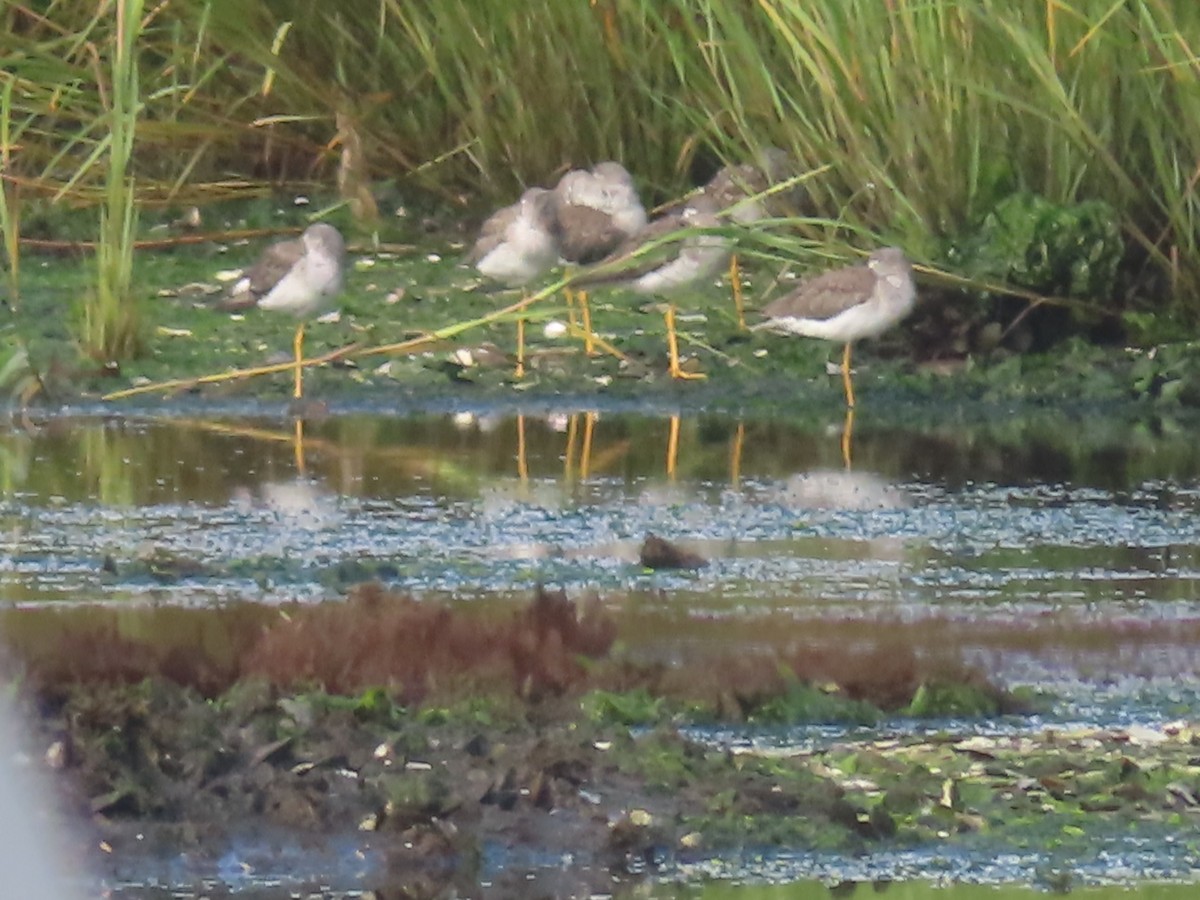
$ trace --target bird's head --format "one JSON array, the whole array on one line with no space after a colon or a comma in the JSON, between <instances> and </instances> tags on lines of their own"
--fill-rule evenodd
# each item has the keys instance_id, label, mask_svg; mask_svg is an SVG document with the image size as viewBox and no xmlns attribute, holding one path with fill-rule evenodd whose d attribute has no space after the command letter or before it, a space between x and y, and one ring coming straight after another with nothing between
<instances>
[{"instance_id":1,"label":"bird's head","mask_svg":"<svg viewBox=\"0 0 1200 900\"><path fill-rule=\"evenodd\" d=\"M306 251L338 258L342 257L345 252L345 244L344 239L338 229L327 223L319 222L311 225L303 232L302 239Z\"/></svg>"},{"instance_id":2,"label":"bird's head","mask_svg":"<svg viewBox=\"0 0 1200 900\"><path fill-rule=\"evenodd\" d=\"M895 247L885 247L874 251L868 256L867 264L871 271L881 277L909 270L911 266L902 249Z\"/></svg>"}]
</instances>

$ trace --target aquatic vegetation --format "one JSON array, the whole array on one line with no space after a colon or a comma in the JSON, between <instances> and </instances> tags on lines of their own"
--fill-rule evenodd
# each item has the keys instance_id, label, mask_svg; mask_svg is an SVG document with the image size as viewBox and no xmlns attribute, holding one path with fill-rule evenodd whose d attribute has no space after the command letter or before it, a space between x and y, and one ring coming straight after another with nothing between
<instances>
[{"instance_id":1,"label":"aquatic vegetation","mask_svg":"<svg viewBox=\"0 0 1200 900\"><path fill-rule=\"evenodd\" d=\"M750 712L749 721L756 723L821 723L844 722L866 725L876 724L882 716L881 710L869 703L850 699L835 685L816 685L803 682L785 672L786 688L783 693L766 701Z\"/></svg>"},{"instance_id":2,"label":"aquatic vegetation","mask_svg":"<svg viewBox=\"0 0 1200 900\"><path fill-rule=\"evenodd\" d=\"M953 649L921 663L907 636L864 642L854 652L815 646L789 654L784 648L749 658L723 653L683 659L672 665L632 661L619 652L619 621L596 600L577 606L561 592L537 591L526 607L502 616L472 614L389 592L376 583L354 587L345 602L297 605L281 617L262 607L246 606L219 626L219 639L199 646L166 645L141 638L137 631L106 617L60 635L52 652L30 650L20 658L38 684L133 682L161 675L215 697L243 679L291 689L314 687L340 700L318 701L367 719L386 721L410 707L431 722L476 720L512 709L513 702L536 705L562 702L596 723L642 725L679 721L783 723L818 722L876 723L886 710L919 716L972 715L1019 711L1021 704L962 664L953 664ZM162 579L203 576L206 569L167 553L150 551L129 576ZM954 681L957 687L931 688Z\"/></svg>"},{"instance_id":3,"label":"aquatic vegetation","mask_svg":"<svg viewBox=\"0 0 1200 900\"><path fill-rule=\"evenodd\" d=\"M663 698L654 696L642 687L633 690L619 691L593 690L581 698L580 705L585 715L590 719L597 722L622 724L628 726L647 725L663 721L666 707Z\"/></svg>"},{"instance_id":4,"label":"aquatic vegetation","mask_svg":"<svg viewBox=\"0 0 1200 900\"><path fill-rule=\"evenodd\" d=\"M947 260L955 270L981 281L991 280L1026 288L1048 296L1094 299L1110 297L1124 249L1115 209L1099 200L1059 205L1032 193L1020 193L1004 198L985 216L975 232L961 239L948 253Z\"/></svg>"},{"instance_id":5,"label":"aquatic vegetation","mask_svg":"<svg viewBox=\"0 0 1200 900\"><path fill-rule=\"evenodd\" d=\"M904 713L919 717L970 717L991 716L997 714L1001 708L1000 698L990 686L982 683L975 684L963 682L944 681L923 683L917 690Z\"/></svg>"},{"instance_id":6,"label":"aquatic vegetation","mask_svg":"<svg viewBox=\"0 0 1200 900\"><path fill-rule=\"evenodd\" d=\"M1064 859L1080 864L1095 841L1111 863L1122 840L1145 852L1148 841L1178 845L1183 856L1196 851L1195 730L1180 723L1154 728L1050 730L1010 736L896 736L777 752L722 748L663 727L638 735L621 726L591 724L570 714L506 719L502 728L483 729L464 716L429 722L395 707L385 716L366 714L336 698L285 692L259 681L244 681L213 702L169 681L151 679L123 686L59 687L39 695L40 716L31 730L63 771L72 803L91 810L93 828L106 842L103 853L90 843L96 866L127 865L130 849L144 841L214 863L240 827L267 828L302 843L313 836L348 841L367 863L375 850L398 856L385 872L369 865L355 869L364 884L398 884L419 873L425 884L477 878L481 848L499 839L531 852L570 854L573 873L595 868L606 886L623 873L669 871L673 862L744 850L859 853L881 850L954 854L1019 854L1022 874L1047 873Z\"/></svg>"},{"instance_id":7,"label":"aquatic vegetation","mask_svg":"<svg viewBox=\"0 0 1200 900\"><path fill-rule=\"evenodd\" d=\"M7 397L7 407L22 408L42 390L42 381L30 362L26 348L19 341L10 341L0 351L0 394Z\"/></svg>"},{"instance_id":8,"label":"aquatic vegetation","mask_svg":"<svg viewBox=\"0 0 1200 900\"><path fill-rule=\"evenodd\" d=\"M1162 345L1137 353L1132 366L1132 394L1138 398L1149 399L1163 406L1190 407L1194 408L1200 406L1200 359L1195 342L1178 342Z\"/></svg>"}]
</instances>

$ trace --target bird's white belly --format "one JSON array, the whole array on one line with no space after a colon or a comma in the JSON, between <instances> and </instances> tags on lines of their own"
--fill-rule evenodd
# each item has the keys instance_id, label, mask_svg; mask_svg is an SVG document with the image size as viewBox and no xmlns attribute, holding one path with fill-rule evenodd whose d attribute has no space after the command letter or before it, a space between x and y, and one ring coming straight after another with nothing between
<instances>
[{"instance_id":1,"label":"bird's white belly","mask_svg":"<svg viewBox=\"0 0 1200 900\"><path fill-rule=\"evenodd\" d=\"M677 258L643 275L631 283L630 287L639 293L652 294L669 294L693 285L702 280L714 277L721 269L728 258L729 248L724 240L719 243L688 247L683 250Z\"/></svg>"},{"instance_id":2,"label":"bird's white belly","mask_svg":"<svg viewBox=\"0 0 1200 900\"><path fill-rule=\"evenodd\" d=\"M479 272L489 278L510 284L524 284L551 267L557 260L557 249L552 239L543 232L527 227L518 227L509 237L481 259L476 267Z\"/></svg>"},{"instance_id":3,"label":"bird's white belly","mask_svg":"<svg viewBox=\"0 0 1200 900\"><path fill-rule=\"evenodd\" d=\"M915 294L911 291L886 303L875 297L866 302L855 305L828 319L805 318L796 316L774 318L770 326L776 330L843 343L848 343L864 338L876 337L892 327L911 311Z\"/></svg>"},{"instance_id":4,"label":"bird's white belly","mask_svg":"<svg viewBox=\"0 0 1200 900\"><path fill-rule=\"evenodd\" d=\"M287 312L301 318L309 317L321 310L329 299L339 291L341 284L341 275L337 262L331 259L319 258L311 254L300 260L257 304L262 309Z\"/></svg>"}]
</instances>

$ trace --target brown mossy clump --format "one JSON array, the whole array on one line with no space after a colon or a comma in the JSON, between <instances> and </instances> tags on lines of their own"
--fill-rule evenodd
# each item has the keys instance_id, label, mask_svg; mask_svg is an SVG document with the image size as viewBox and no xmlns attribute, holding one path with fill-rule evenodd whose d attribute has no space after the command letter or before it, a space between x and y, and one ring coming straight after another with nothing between
<instances>
[{"instance_id":1,"label":"brown mossy clump","mask_svg":"<svg viewBox=\"0 0 1200 900\"><path fill-rule=\"evenodd\" d=\"M132 685L155 676L195 689L207 697L215 697L237 681L239 674L239 659L254 644L255 636L251 631L234 629L223 635L231 644L219 659L202 645L169 644L165 645L130 638L121 633L119 620L115 616L107 621L93 622L81 629L63 629L57 637L51 652L41 652L24 657L14 654L8 666L21 674L37 689L44 692L75 684Z\"/></svg>"},{"instance_id":2,"label":"brown mossy clump","mask_svg":"<svg viewBox=\"0 0 1200 900\"><path fill-rule=\"evenodd\" d=\"M685 550L674 543L648 532L639 551L639 563L643 568L652 570L669 569L681 569L688 570L701 568L707 565L707 561L698 554Z\"/></svg>"},{"instance_id":3,"label":"brown mossy clump","mask_svg":"<svg viewBox=\"0 0 1200 900\"><path fill-rule=\"evenodd\" d=\"M705 711L721 721L743 721L756 717L804 685L846 705L840 712L835 702L824 708L833 712L835 718L859 718L865 705L884 713L906 710L923 689L951 685L971 695L982 713L1026 713L1025 704L1008 691L989 681L984 673L963 663L958 646L949 644L934 650L918 645L912 629L875 628L869 636L858 630L852 637L835 633L809 636L800 642L791 637L796 629L781 621L775 629L776 639L761 635L743 652L697 653L670 663L625 665L619 659L594 673L593 685L609 691L646 690L649 694ZM795 720L821 721L824 713L810 705L794 709ZM955 710L934 709L920 714L948 714Z\"/></svg>"},{"instance_id":4,"label":"brown mossy clump","mask_svg":"<svg viewBox=\"0 0 1200 900\"><path fill-rule=\"evenodd\" d=\"M354 589L345 605L325 604L294 609L288 619L268 628L242 661L242 675L262 677L280 686L315 682L331 693L349 694L373 686L385 686L407 704L419 704L431 697L477 690L493 694L498 687L511 689L522 697L533 699L561 694L582 686L588 674L580 659L605 657L616 637L616 624L592 602L581 611L561 592L549 592L539 586L531 603L507 621L498 623L428 605L369 584Z\"/></svg>"},{"instance_id":5,"label":"brown mossy clump","mask_svg":"<svg viewBox=\"0 0 1200 900\"><path fill-rule=\"evenodd\" d=\"M558 715L555 697L567 701L592 691L637 692L666 701L661 714L690 708L703 718L743 721L763 715L789 721L855 720L881 712L906 710L915 715L968 714L1019 711L1009 694L963 663L956 641L931 642L923 629L882 620L876 625L832 619L804 623L768 616L737 628L722 619L688 618L685 638L667 649L649 653L636 635L626 636L619 653L612 653L621 629L621 607L604 607L597 598L574 603L562 592L538 588L527 604L517 607L430 604L372 583L353 588L344 602L267 607L248 603L220 610L170 610L173 640L158 640L153 609L131 630L127 620L92 609L74 625L67 612L55 628L38 621L39 641L14 654L7 668L46 696L71 685L133 684L158 676L216 699L247 678L288 690L318 689L349 697L375 688L407 707L450 706L465 699L540 704L539 717ZM919 695L926 701L920 710L909 707Z\"/></svg>"}]
</instances>

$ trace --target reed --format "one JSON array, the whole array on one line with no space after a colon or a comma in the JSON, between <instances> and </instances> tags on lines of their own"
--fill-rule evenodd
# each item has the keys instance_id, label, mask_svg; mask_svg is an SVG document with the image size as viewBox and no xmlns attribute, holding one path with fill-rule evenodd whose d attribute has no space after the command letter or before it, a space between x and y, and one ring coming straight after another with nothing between
<instances>
[{"instance_id":1,"label":"reed","mask_svg":"<svg viewBox=\"0 0 1200 900\"><path fill-rule=\"evenodd\" d=\"M20 211L19 188L12 176L15 157L15 142L22 128L13 128L13 93L15 79L7 79L0 87L0 233L3 237L6 278L8 285L8 303L14 312L19 308L20 294L20 260L19 227Z\"/></svg>"},{"instance_id":2,"label":"reed","mask_svg":"<svg viewBox=\"0 0 1200 900\"><path fill-rule=\"evenodd\" d=\"M520 182L543 180L569 164L579 165L610 157L636 159L652 180L678 157L679 146L658 122L658 97L629 89L632 78L673 90L671 57L662 46L663 36L643 29L607 30L603 7L543 0L511 5L465 0L421 4L407 0L350 0L336 5L307 0L256 7L220 0L208 24L216 41L259 65L274 105L293 113L288 129L314 137L331 135L335 111L350 117L364 138L366 152L380 170L402 174L419 170L426 184L446 189L470 186L490 196L508 196Z\"/></svg>"},{"instance_id":3,"label":"reed","mask_svg":"<svg viewBox=\"0 0 1200 900\"><path fill-rule=\"evenodd\" d=\"M141 350L143 340L139 299L133 284L134 252L137 219L135 183L132 168L138 117L140 113L137 48L143 10L142 0L115 0L116 29L110 64L109 102L107 134L97 147L106 153L108 163L96 255L96 288L84 297L82 335L85 351L105 363L135 355Z\"/></svg>"}]
</instances>

